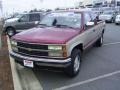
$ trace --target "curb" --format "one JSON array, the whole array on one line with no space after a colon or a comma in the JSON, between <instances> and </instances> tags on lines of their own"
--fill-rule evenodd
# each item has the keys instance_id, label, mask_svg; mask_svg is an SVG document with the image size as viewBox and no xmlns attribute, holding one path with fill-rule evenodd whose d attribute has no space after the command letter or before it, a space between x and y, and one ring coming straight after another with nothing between
<instances>
[{"instance_id":1,"label":"curb","mask_svg":"<svg viewBox=\"0 0 120 90\"><path fill-rule=\"evenodd\" d=\"M16 68L16 64L15 64L14 60L13 60L10 58L11 67L12 73L13 78L14 90L23 90L19 76Z\"/></svg>"},{"instance_id":2,"label":"curb","mask_svg":"<svg viewBox=\"0 0 120 90\"><path fill-rule=\"evenodd\" d=\"M2 48L2 38L3 26L3 22L2 24L0 20L0 48Z\"/></svg>"},{"instance_id":3,"label":"curb","mask_svg":"<svg viewBox=\"0 0 120 90\"><path fill-rule=\"evenodd\" d=\"M13 61L11 57L10 56L10 61L12 74L14 87L14 90L23 90L20 80L16 67L16 65L14 61L14 59ZM9 53L11 49L11 48L9 44L9 40L7 38L8 47Z\"/></svg>"},{"instance_id":4,"label":"curb","mask_svg":"<svg viewBox=\"0 0 120 90\"><path fill-rule=\"evenodd\" d=\"M14 90L43 90L43 89L40 83L34 74L32 70L28 68L24 68L24 67L18 64L16 64L14 60L10 57L10 61L12 73L13 78ZM9 44L10 44L9 39L7 39L9 52L11 51L11 48Z\"/></svg>"},{"instance_id":5,"label":"curb","mask_svg":"<svg viewBox=\"0 0 120 90\"><path fill-rule=\"evenodd\" d=\"M19 76L22 83L21 83L23 90L43 90L42 85L41 87L40 83L36 77L31 69L27 68L24 67L18 64L17 65L18 69L17 67L19 75Z\"/></svg>"}]
</instances>

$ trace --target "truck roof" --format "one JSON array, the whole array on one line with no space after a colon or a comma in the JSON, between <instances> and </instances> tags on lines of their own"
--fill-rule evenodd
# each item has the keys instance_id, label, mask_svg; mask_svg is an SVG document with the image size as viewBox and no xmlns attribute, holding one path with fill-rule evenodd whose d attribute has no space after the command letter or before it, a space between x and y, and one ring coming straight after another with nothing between
<instances>
[{"instance_id":1,"label":"truck roof","mask_svg":"<svg viewBox=\"0 0 120 90\"><path fill-rule=\"evenodd\" d=\"M22 14L42 14L47 12L29 12L27 13L19 13Z\"/></svg>"},{"instance_id":2,"label":"truck roof","mask_svg":"<svg viewBox=\"0 0 120 90\"><path fill-rule=\"evenodd\" d=\"M93 12L93 11L86 9L73 9L69 10L62 10L52 11L55 12L77 12L81 13L86 12Z\"/></svg>"}]
</instances>

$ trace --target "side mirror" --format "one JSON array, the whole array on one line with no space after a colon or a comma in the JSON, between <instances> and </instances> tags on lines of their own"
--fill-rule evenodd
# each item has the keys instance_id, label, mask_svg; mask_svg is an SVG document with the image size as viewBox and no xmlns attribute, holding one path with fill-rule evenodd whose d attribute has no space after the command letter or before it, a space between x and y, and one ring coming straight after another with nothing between
<instances>
[{"instance_id":1,"label":"side mirror","mask_svg":"<svg viewBox=\"0 0 120 90\"><path fill-rule=\"evenodd\" d=\"M87 21L86 26L94 26L96 24L93 22L88 22Z\"/></svg>"},{"instance_id":2,"label":"side mirror","mask_svg":"<svg viewBox=\"0 0 120 90\"><path fill-rule=\"evenodd\" d=\"M35 25L39 24L39 21L35 21Z\"/></svg>"}]
</instances>

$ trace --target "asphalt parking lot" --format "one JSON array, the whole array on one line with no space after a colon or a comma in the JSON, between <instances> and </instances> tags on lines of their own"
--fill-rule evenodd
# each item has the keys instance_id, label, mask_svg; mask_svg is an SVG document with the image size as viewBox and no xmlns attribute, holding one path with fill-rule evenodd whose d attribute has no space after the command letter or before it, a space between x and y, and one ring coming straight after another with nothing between
<instances>
[{"instance_id":1,"label":"asphalt parking lot","mask_svg":"<svg viewBox=\"0 0 120 90\"><path fill-rule=\"evenodd\" d=\"M114 24L107 24L106 29L104 36L104 46L99 48L95 47L92 48L84 54L82 63L81 70L78 76L74 78L69 78L62 72L53 71L43 70L38 70L38 69L33 71L35 75L39 81L44 90L55 90L53 89L60 90L120 90L120 25L118 26L117 26Z\"/></svg>"}]
</instances>

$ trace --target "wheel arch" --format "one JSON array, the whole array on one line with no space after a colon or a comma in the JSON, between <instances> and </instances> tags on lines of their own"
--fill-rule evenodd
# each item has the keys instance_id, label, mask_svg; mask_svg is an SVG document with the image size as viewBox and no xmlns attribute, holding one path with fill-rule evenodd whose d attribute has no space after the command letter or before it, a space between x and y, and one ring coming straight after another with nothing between
<instances>
[{"instance_id":1,"label":"wheel arch","mask_svg":"<svg viewBox=\"0 0 120 90\"><path fill-rule=\"evenodd\" d=\"M80 52L83 52L83 44L81 43L79 44L74 47L73 48L71 51L71 55L72 53L72 52L74 49L78 49L82 51Z\"/></svg>"},{"instance_id":2,"label":"wheel arch","mask_svg":"<svg viewBox=\"0 0 120 90\"><path fill-rule=\"evenodd\" d=\"M6 32L8 28L13 28L14 30L16 29L12 26L7 26L5 30L5 32Z\"/></svg>"}]
</instances>

